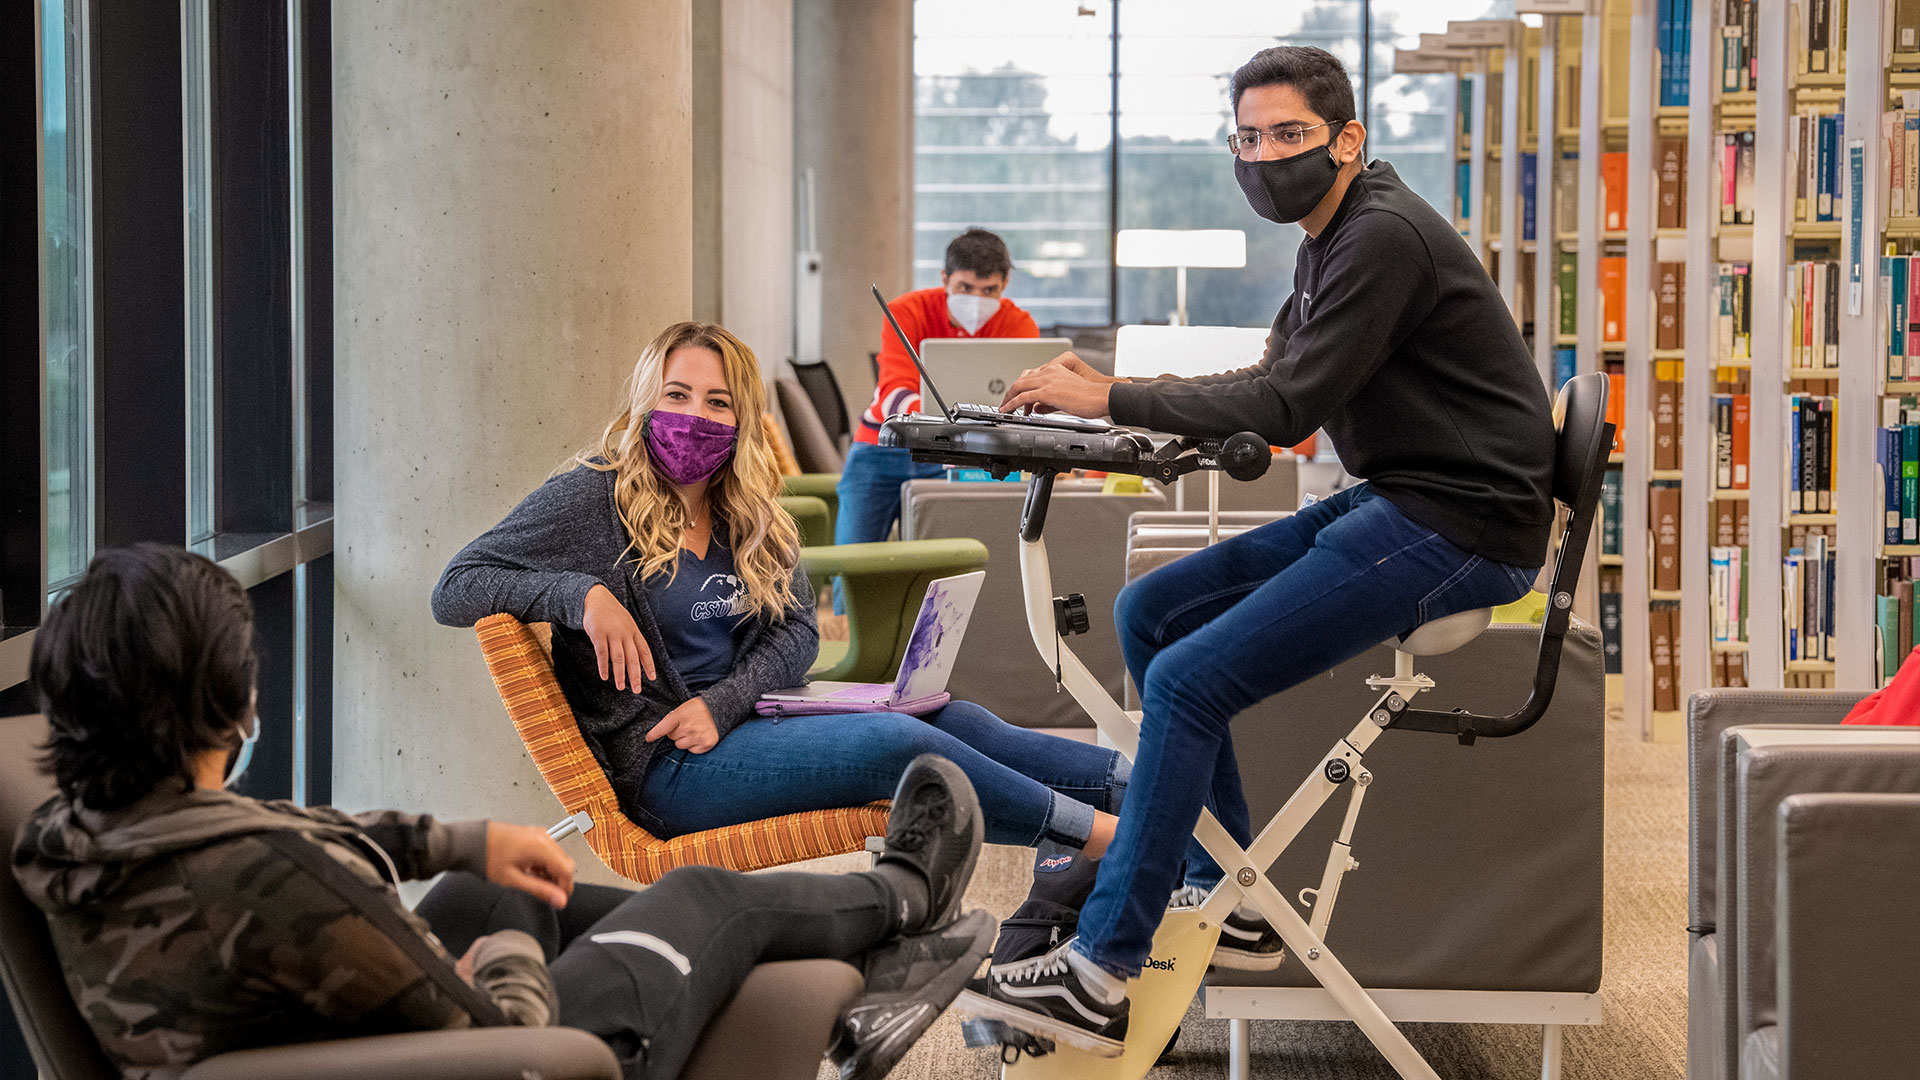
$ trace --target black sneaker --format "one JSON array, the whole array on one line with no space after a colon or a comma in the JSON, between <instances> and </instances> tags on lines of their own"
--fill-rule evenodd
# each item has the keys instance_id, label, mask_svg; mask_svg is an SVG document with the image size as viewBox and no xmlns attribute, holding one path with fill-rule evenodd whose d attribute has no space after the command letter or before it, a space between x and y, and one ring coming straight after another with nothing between
<instances>
[{"instance_id":1,"label":"black sneaker","mask_svg":"<svg viewBox=\"0 0 1920 1080\"><path fill-rule=\"evenodd\" d=\"M1263 972L1278 969L1285 961L1284 941L1262 916L1244 917L1236 911L1222 921L1220 936L1209 966L1220 969ZM1171 895L1169 907L1196 907L1205 900L1208 891L1194 886L1183 886Z\"/></svg>"},{"instance_id":2,"label":"black sneaker","mask_svg":"<svg viewBox=\"0 0 1920 1080\"><path fill-rule=\"evenodd\" d=\"M844 1015L828 1057L839 1067L841 1080L878 1080L887 1074L961 991L993 944L994 922L988 911L976 909L940 930L901 937L868 953L865 968L865 989L861 998Z\"/></svg>"},{"instance_id":3,"label":"black sneaker","mask_svg":"<svg viewBox=\"0 0 1920 1080\"><path fill-rule=\"evenodd\" d=\"M894 794L887 829L886 846L876 863L897 865L916 873L928 884L928 903L926 917L915 925L900 927L902 936L940 930L955 919L981 847L982 817L975 790L961 769L945 757L925 753L912 761L904 772Z\"/></svg>"},{"instance_id":4,"label":"black sneaker","mask_svg":"<svg viewBox=\"0 0 1920 1080\"><path fill-rule=\"evenodd\" d=\"M973 980L956 1005L961 1011L983 1018L1003 1021L1017 1030L1065 1044L1099 1057L1116 1057L1123 1053L1130 1007L1126 997L1110 1005L1083 984L1068 959L1071 938L1045 954L992 970L984 980Z\"/></svg>"}]
</instances>

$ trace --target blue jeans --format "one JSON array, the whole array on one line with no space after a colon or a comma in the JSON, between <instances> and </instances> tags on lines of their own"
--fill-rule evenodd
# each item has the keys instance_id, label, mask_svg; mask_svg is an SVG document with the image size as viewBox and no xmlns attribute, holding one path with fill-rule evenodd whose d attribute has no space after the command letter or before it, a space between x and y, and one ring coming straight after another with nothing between
<instances>
[{"instance_id":1,"label":"blue jeans","mask_svg":"<svg viewBox=\"0 0 1920 1080\"><path fill-rule=\"evenodd\" d=\"M1457 612L1511 602L1528 592L1535 572L1474 556L1406 516L1363 483L1152 572L1127 586L1115 605L1125 661L1141 693L1144 713L1139 749L1116 835L1080 920L1077 949L1104 969L1129 978L1141 970L1173 888L1180 883L1183 852L1199 849L1190 836L1204 804L1243 847L1253 836L1228 728L1237 713L1429 620ZM1198 879L1217 881L1220 873L1208 860Z\"/></svg>"},{"instance_id":2,"label":"blue jeans","mask_svg":"<svg viewBox=\"0 0 1920 1080\"><path fill-rule=\"evenodd\" d=\"M910 479L938 478L943 475L943 468L937 464L913 463L909 450L899 447L884 447L855 441L850 448L837 485L838 506L835 525L835 544L885 541L901 513L901 484ZM837 615L845 612L839 581L834 581L834 609Z\"/></svg>"},{"instance_id":3,"label":"blue jeans","mask_svg":"<svg viewBox=\"0 0 1920 1080\"><path fill-rule=\"evenodd\" d=\"M937 753L957 763L972 782L984 810L985 842L1030 847L1045 838L1079 848L1089 839L1096 809L1113 812L1125 791L1130 764L1114 750L1014 727L972 702L956 701L922 718L889 712L752 718L733 729L712 751L696 755L675 748L655 758L642 786L641 824L663 838L785 814L857 805L891 797L906 766L921 753Z\"/></svg>"}]
</instances>

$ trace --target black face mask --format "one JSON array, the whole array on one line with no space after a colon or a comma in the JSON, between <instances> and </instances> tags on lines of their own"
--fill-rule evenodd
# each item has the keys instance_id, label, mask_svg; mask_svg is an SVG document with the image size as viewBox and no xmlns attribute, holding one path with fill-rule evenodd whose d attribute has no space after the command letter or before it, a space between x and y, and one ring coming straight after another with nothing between
<instances>
[{"instance_id":1,"label":"black face mask","mask_svg":"<svg viewBox=\"0 0 1920 1080\"><path fill-rule=\"evenodd\" d=\"M1278 223L1294 223L1310 213L1334 186L1340 167L1329 144L1286 158L1250 162L1236 158L1234 165L1236 179L1254 212L1265 219Z\"/></svg>"}]
</instances>

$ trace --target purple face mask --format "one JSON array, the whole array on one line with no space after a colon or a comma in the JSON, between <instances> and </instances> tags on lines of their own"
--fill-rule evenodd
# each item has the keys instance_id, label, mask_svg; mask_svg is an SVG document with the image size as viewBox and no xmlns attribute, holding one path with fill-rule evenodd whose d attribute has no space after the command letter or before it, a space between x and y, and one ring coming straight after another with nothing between
<instances>
[{"instance_id":1,"label":"purple face mask","mask_svg":"<svg viewBox=\"0 0 1920 1080\"><path fill-rule=\"evenodd\" d=\"M643 436L655 468L674 485L682 486L697 483L710 477L729 460L734 450L737 431L735 427L690 414L656 410L648 415L643 427Z\"/></svg>"}]
</instances>

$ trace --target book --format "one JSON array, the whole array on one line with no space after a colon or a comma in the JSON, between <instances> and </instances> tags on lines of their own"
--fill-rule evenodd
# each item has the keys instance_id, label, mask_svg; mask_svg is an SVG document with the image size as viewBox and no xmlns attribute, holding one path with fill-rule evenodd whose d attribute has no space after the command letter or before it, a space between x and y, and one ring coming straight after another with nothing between
<instances>
[{"instance_id":1,"label":"book","mask_svg":"<svg viewBox=\"0 0 1920 1080\"><path fill-rule=\"evenodd\" d=\"M1628 195L1628 155L1624 152L1603 152L1601 156L1600 177L1602 191L1603 229L1608 232L1625 232Z\"/></svg>"},{"instance_id":2,"label":"book","mask_svg":"<svg viewBox=\"0 0 1920 1080\"><path fill-rule=\"evenodd\" d=\"M1602 337L1605 342L1625 342L1624 318L1626 303L1626 258L1618 256L1603 256L1598 259L1599 281L1601 293Z\"/></svg>"},{"instance_id":3,"label":"book","mask_svg":"<svg viewBox=\"0 0 1920 1080\"><path fill-rule=\"evenodd\" d=\"M1577 256L1575 252L1562 250L1557 255L1556 298L1558 313L1558 334L1568 336L1577 335Z\"/></svg>"},{"instance_id":4,"label":"book","mask_svg":"<svg viewBox=\"0 0 1920 1080\"><path fill-rule=\"evenodd\" d=\"M1679 708L1675 674L1674 647L1679 613L1669 605L1649 612L1649 623L1653 668L1653 709L1657 712L1674 712Z\"/></svg>"},{"instance_id":5,"label":"book","mask_svg":"<svg viewBox=\"0 0 1920 1080\"><path fill-rule=\"evenodd\" d=\"M1686 148L1684 139L1661 139L1657 145L1658 174L1657 195L1657 227L1664 229L1684 228L1685 206L1684 189L1686 165Z\"/></svg>"},{"instance_id":6,"label":"book","mask_svg":"<svg viewBox=\"0 0 1920 1080\"><path fill-rule=\"evenodd\" d=\"M1665 481L1654 481L1649 486L1649 515L1654 547L1651 581L1651 588L1657 591L1678 591L1680 587L1680 533L1681 493L1678 485Z\"/></svg>"},{"instance_id":7,"label":"book","mask_svg":"<svg viewBox=\"0 0 1920 1080\"><path fill-rule=\"evenodd\" d=\"M1732 395L1731 409L1732 427L1731 454L1732 490L1749 490L1751 395L1743 393Z\"/></svg>"},{"instance_id":8,"label":"book","mask_svg":"<svg viewBox=\"0 0 1920 1080\"><path fill-rule=\"evenodd\" d=\"M1620 591L1618 573L1610 574L1602 573L1602 590L1599 594L1599 613L1603 642L1604 674L1618 674L1622 673L1621 644L1622 595ZM1611 591L1607 589L1609 575L1613 578Z\"/></svg>"},{"instance_id":9,"label":"book","mask_svg":"<svg viewBox=\"0 0 1920 1080\"><path fill-rule=\"evenodd\" d=\"M1653 441L1652 468L1657 471L1669 471L1681 468L1677 425L1680 389L1680 382L1666 378L1655 378L1652 392L1653 416Z\"/></svg>"},{"instance_id":10,"label":"book","mask_svg":"<svg viewBox=\"0 0 1920 1080\"><path fill-rule=\"evenodd\" d=\"M1536 211L1538 176L1537 167L1538 155L1530 152L1521 154L1519 169L1519 185L1521 200L1522 241L1533 241L1537 240L1536 225ZM1532 100L1530 95L1526 100Z\"/></svg>"},{"instance_id":11,"label":"book","mask_svg":"<svg viewBox=\"0 0 1920 1080\"><path fill-rule=\"evenodd\" d=\"M1619 469L1608 469L1603 472L1601 499L1601 513L1600 554L1622 555L1623 510L1622 503L1622 475Z\"/></svg>"},{"instance_id":12,"label":"book","mask_svg":"<svg viewBox=\"0 0 1920 1080\"><path fill-rule=\"evenodd\" d=\"M1659 350L1677 350L1681 348L1684 322L1684 264L1677 262L1661 262L1656 265L1656 319L1655 348Z\"/></svg>"}]
</instances>

